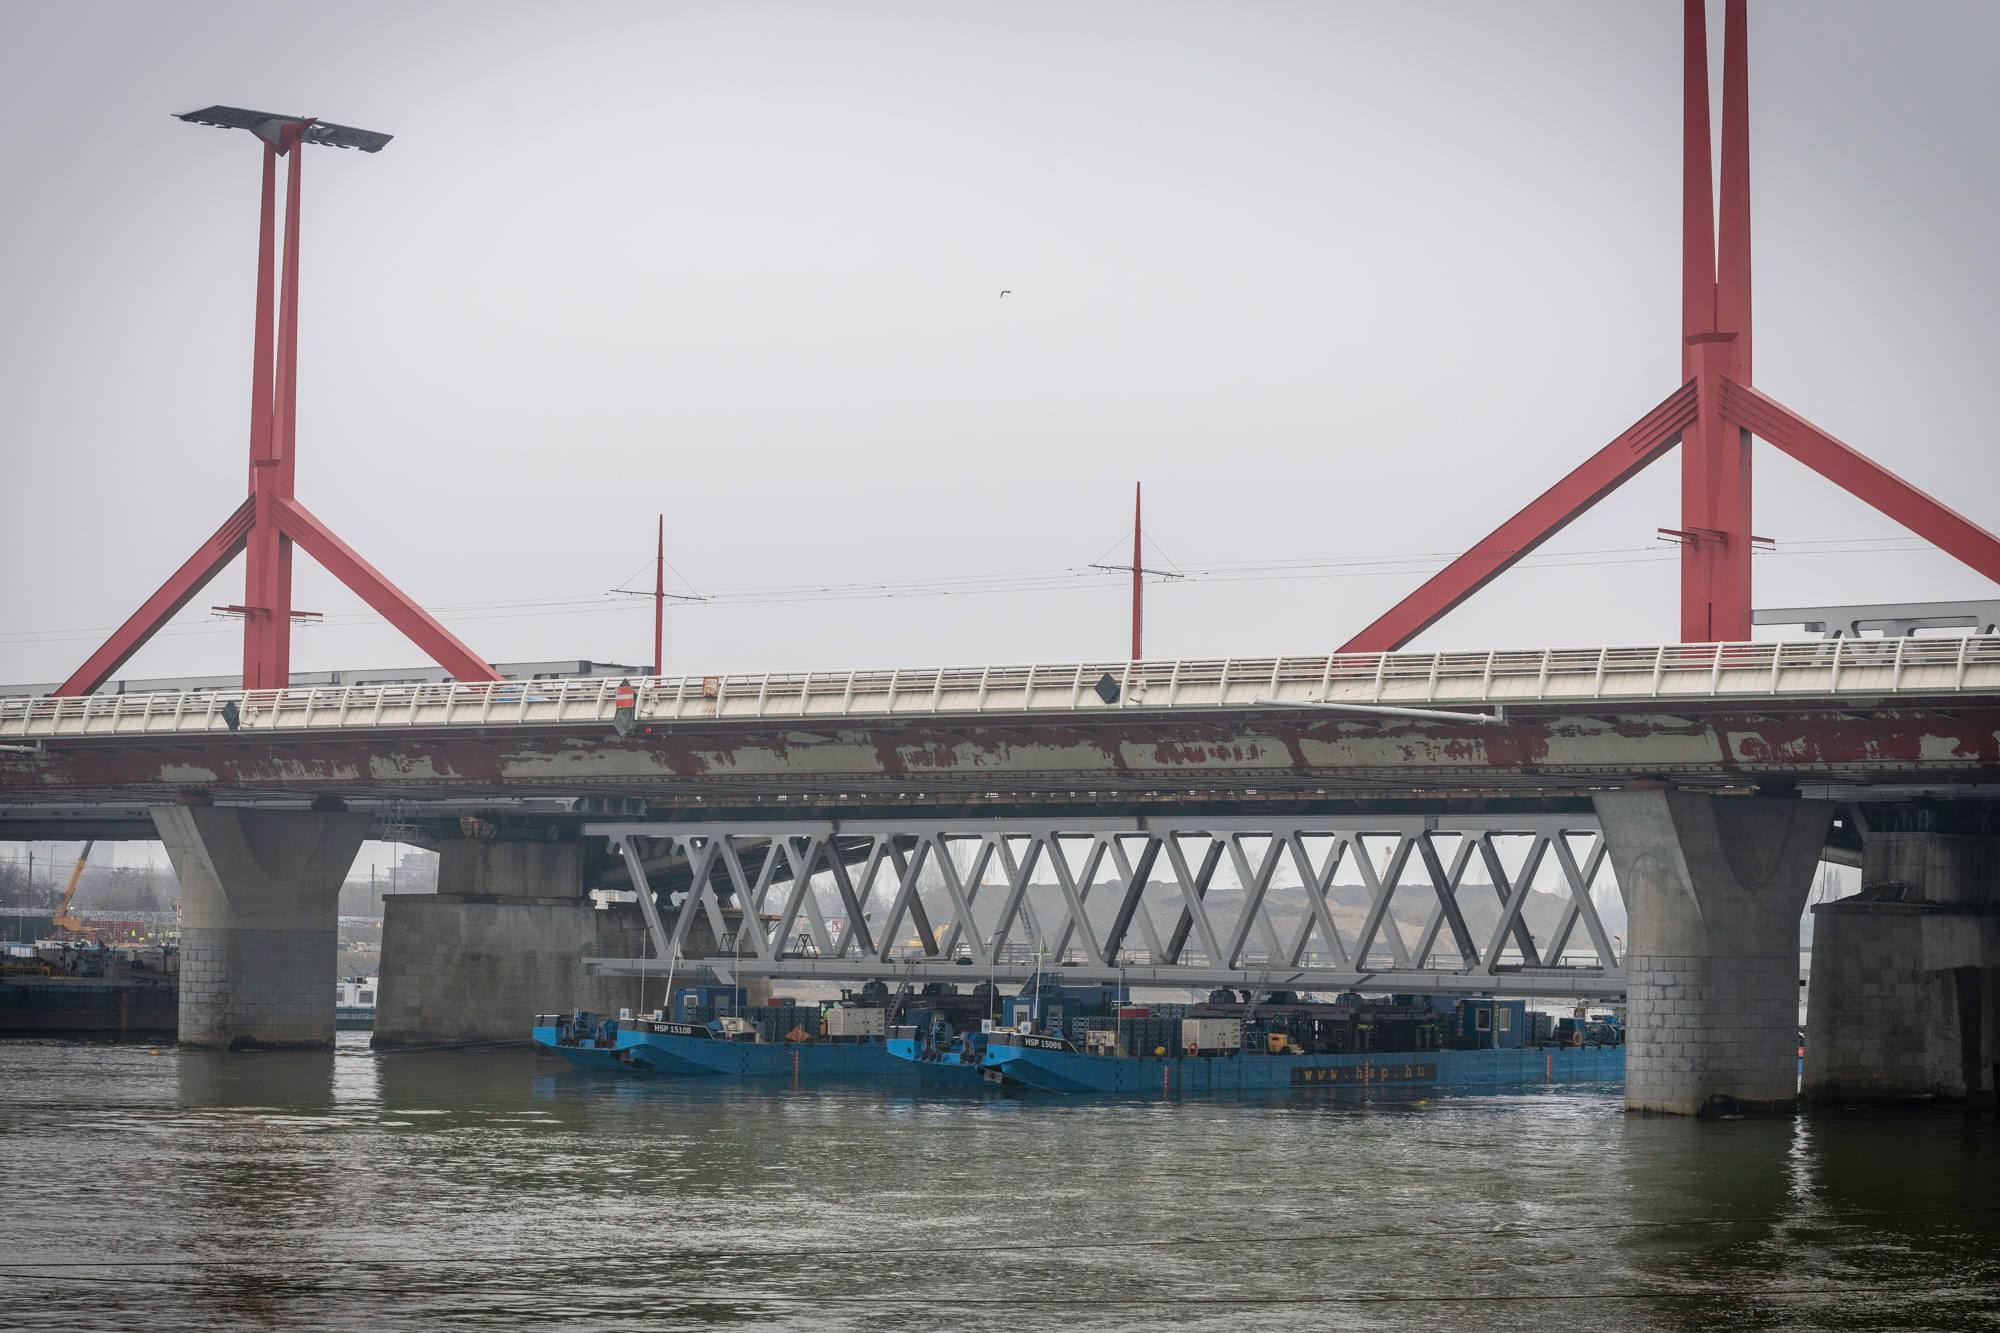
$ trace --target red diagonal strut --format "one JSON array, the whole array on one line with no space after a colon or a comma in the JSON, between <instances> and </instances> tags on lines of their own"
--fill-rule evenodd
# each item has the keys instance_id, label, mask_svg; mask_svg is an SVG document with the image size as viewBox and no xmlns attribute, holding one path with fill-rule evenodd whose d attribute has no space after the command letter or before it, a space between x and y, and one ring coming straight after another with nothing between
<instances>
[{"instance_id":1,"label":"red diagonal strut","mask_svg":"<svg viewBox=\"0 0 2000 1333\"><path fill-rule=\"evenodd\" d=\"M243 549L254 517L255 499L247 497L221 526L56 692L60 696L89 694L111 676Z\"/></svg>"},{"instance_id":2,"label":"red diagonal strut","mask_svg":"<svg viewBox=\"0 0 2000 1333\"><path fill-rule=\"evenodd\" d=\"M2000 539L1754 388L1725 380L1723 388L1723 413L1731 422L1755 435L1990 579L2000 583Z\"/></svg>"},{"instance_id":3,"label":"red diagonal strut","mask_svg":"<svg viewBox=\"0 0 2000 1333\"><path fill-rule=\"evenodd\" d=\"M298 545L459 681L498 681L502 677L293 498L276 496L271 502L281 531Z\"/></svg>"},{"instance_id":4,"label":"red diagonal strut","mask_svg":"<svg viewBox=\"0 0 2000 1333\"><path fill-rule=\"evenodd\" d=\"M1667 451L1697 416L1695 384L1689 382L1466 553L1459 557L1344 645L1342 652L1388 652L1402 646L1554 535L1623 482Z\"/></svg>"}]
</instances>

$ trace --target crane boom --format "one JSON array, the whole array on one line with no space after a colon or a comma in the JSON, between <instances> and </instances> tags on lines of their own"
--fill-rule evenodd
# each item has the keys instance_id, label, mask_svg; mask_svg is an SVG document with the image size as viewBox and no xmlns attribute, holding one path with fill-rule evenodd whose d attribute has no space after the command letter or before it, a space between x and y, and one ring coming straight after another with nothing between
<instances>
[{"instance_id":1,"label":"crane boom","mask_svg":"<svg viewBox=\"0 0 2000 1333\"><path fill-rule=\"evenodd\" d=\"M59 931L82 932L86 929L81 919L73 915L72 906L88 859L94 847L94 840L88 840L85 844L73 868L54 915L53 924Z\"/></svg>"}]
</instances>

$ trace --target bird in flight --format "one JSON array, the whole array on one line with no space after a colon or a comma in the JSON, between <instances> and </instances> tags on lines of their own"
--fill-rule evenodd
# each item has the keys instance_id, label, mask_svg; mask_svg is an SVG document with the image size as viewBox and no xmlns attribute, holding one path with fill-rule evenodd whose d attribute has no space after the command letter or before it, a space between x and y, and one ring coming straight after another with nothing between
<instances>
[{"instance_id":1,"label":"bird in flight","mask_svg":"<svg viewBox=\"0 0 2000 1333\"><path fill-rule=\"evenodd\" d=\"M1002 290L998 295L1003 298L1011 293L1011 288L1006 290Z\"/></svg>"}]
</instances>

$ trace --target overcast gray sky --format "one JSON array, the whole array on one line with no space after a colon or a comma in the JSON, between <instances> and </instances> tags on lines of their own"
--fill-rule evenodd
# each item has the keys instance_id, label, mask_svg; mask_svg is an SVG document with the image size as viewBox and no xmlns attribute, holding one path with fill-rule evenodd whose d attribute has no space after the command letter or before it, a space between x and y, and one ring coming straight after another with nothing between
<instances>
[{"instance_id":1,"label":"overcast gray sky","mask_svg":"<svg viewBox=\"0 0 2000 1333\"><path fill-rule=\"evenodd\" d=\"M595 597L644 566L661 508L676 569L700 591L1077 570L1126 534L1136 478L1162 559L1215 574L1151 590L1149 656L1324 652L1420 581L1420 565L1352 562L1455 551L1663 398L1677 378L1679 4L1635 4L14 4L0 8L0 293L1 681L60 678L225 516L244 489L257 170L254 141L168 118L219 101L393 131L380 156L312 150L306 164L298 487L303 501L413 595L444 614L488 658L646 658L648 606L519 607ZM1989 80L2000 6L1757 2L1751 9L1758 385L1989 527L1999 527L1999 149ZM668 668L706 671L1122 656L1124 587L1078 575L1034 593L698 606L670 614ZM1551 546L1575 556L1508 576L1424 637L1425 647L1654 642L1675 634L1675 565L1651 534L1677 521L1676 468L1659 465ZM1758 564L1760 604L1994 595L1993 587L1761 446L1756 526L1781 544ZM296 604L345 618L297 636L297 667L402 665L420 656L303 558ZM242 596L234 568L126 669L131 676L234 670L238 633L205 610ZM1268 577L1277 563L1312 565L1313 579Z\"/></svg>"}]
</instances>

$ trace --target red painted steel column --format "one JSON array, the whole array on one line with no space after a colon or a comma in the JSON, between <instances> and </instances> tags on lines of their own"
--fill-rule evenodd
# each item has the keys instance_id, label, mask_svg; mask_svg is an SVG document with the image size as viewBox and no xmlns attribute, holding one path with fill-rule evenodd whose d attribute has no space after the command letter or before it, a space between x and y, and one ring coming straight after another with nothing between
<instances>
[{"instance_id":1,"label":"red painted steel column","mask_svg":"<svg viewBox=\"0 0 2000 1333\"><path fill-rule=\"evenodd\" d=\"M1142 483L1135 483L1135 521L1132 566L1131 661L1142 660L1143 599L1142 558Z\"/></svg>"},{"instance_id":2,"label":"red painted steel column","mask_svg":"<svg viewBox=\"0 0 2000 1333\"><path fill-rule=\"evenodd\" d=\"M298 371L298 286L299 282L302 145L294 137L287 186L284 265L280 296L274 394L275 478L270 494L288 500L294 497L296 460L296 394ZM277 567L268 604L271 629L266 664L267 688L283 689L289 684L292 595L292 541L280 531L277 544Z\"/></svg>"},{"instance_id":3,"label":"red painted steel column","mask_svg":"<svg viewBox=\"0 0 2000 1333\"><path fill-rule=\"evenodd\" d=\"M1750 525L1751 485L1749 436L1724 416L1723 386L1735 355L1735 335L1726 332L1697 335L1688 340L1690 358L1695 362L1697 418L1682 436L1682 521L1681 638L1683 642L1739 641L1750 638Z\"/></svg>"},{"instance_id":4,"label":"red painted steel column","mask_svg":"<svg viewBox=\"0 0 2000 1333\"><path fill-rule=\"evenodd\" d=\"M1751 239L1746 0L1728 0L1725 22L1719 224L1716 297L1716 329L1736 333L1731 379L1751 384L1752 320L1751 281Z\"/></svg>"},{"instance_id":5,"label":"red painted steel column","mask_svg":"<svg viewBox=\"0 0 2000 1333\"><path fill-rule=\"evenodd\" d=\"M1729 378L1748 383L1751 335L1750 213L1745 0L1728 0L1725 11L1719 227L1710 216L1707 83L1696 63L1705 64L1705 38L1701 32L1702 0L1689 0L1689 35L1704 43L1689 59L1687 97L1700 108L1699 116L1690 108L1685 216L1694 235L1684 238L1685 263L1695 264L1699 248L1712 247L1701 261L1707 272L1684 272L1684 290L1693 292L1705 278L1712 297L1708 332L1689 328L1683 356L1698 383L1699 407L1696 424L1683 440L1682 640L1696 642L1749 640L1752 614L1752 452L1750 435L1724 416L1723 385ZM1693 142L1694 121L1699 120L1700 143Z\"/></svg>"},{"instance_id":6,"label":"red painted steel column","mask_svg":"<svg viewBox=\"0 0 2000 1333\"><path fill-rule=\"evenodd\" d=\"M273 385L273 295L276 161L278 149L269 143L264 146L257 275L248 489L253 503L252 524L246 541L243 656L243 677L246 688L261 687L268 653L269 619L260 610L270 605L270 589L279 569L275 547L280 538L277 526L261 499L274 477L272 401Z\"/></svg>"},{"instance_id":7,"label":"red painted steel column","mask_svg":"<svg viewBox=\"0 0 2000 1333\"><path fill-rule=\"evenodd\" d=\"M1705 0L1685 0L1684 21L1683 199L1683 251L1682 382L1695 378L1695 359L1688 338L1715 330L1715 235L1705 13Z\"/></svg>"},{"instance_id":8,"label":"red painted steel column","mask_svg":"<svg viewBox=\"0 0 2000 1333\"><path fill-rule=\"evenodd\" d=\"M659 519L656 559L655 613L653 655L653 673L656 678L663 675L664 586L664 515L660 514Z\"/></svg>"}]
</instances>

